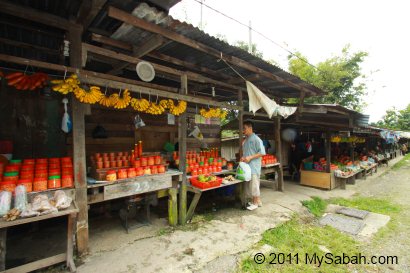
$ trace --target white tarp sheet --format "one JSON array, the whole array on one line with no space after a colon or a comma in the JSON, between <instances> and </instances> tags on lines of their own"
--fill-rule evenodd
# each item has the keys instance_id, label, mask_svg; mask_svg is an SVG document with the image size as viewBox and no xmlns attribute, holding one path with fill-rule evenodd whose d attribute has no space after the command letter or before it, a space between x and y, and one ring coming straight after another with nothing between
<instances>
[{"instance_id":1,"label":"white tarp sheet","mask_svg":"<svg viewBox=\"0 0 410 273\"><path fill-rule=\"evenodd\" d=\"M272 100L268 97L252 83L248 81L246 81L247 90L249 99L249 111L255 114L259 109L263 108L267 113L269 117L275 116L279 115L285 118L291 115L296 111L297 107L293 107L281 106L277 104L274 100Z\"/></svg>"}]
</instances>

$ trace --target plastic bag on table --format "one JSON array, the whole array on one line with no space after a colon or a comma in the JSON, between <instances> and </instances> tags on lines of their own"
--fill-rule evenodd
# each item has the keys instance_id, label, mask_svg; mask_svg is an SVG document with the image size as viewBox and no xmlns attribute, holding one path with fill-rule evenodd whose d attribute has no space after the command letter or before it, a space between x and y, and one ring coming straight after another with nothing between
<instances>
[{"instance_id":1,"label":"plastic bag on table","mask_svg":"<svg viewBox=\"0 0 410 273\"><path fill-rule=\"evenodd\" d=\"M38 194L40 195L35 196L32 202L32 209L41 213L41 212L50 210L54 208L50 203L48 198L47 196L43 194Z\"/></svg>"},{"instance_id":2,"label":"plastic bag on table","mask_svg":"<svg viewBox=\"0 0 410 273\"><path fill-rule=\"evenodd\" d=\"M41 214L37 211L34 211L31 203L29 203L26 207L26 208L20 215L20 216L25 218L30 217L32 217L40 215Z\"/></svg>"},{"instance_id":3,"label":"plastic bag on table","mask_svg":"<svg viewBox=\"0 0 410 273\"><path fill-rule=\"evenodd\" d=\"M51 208L47 210L44 210L40 212L40 215L51 214L49 213L54 213L58 212L58 209L52 206L51 207Z\"/></svg>"},{"instance_id":4,"label":"plastic bag on table","mask_svg":"<svg viewBox=\"0 0 410 273\"><path fill-rule=\"evenodd\" d=\"M14 207L20 211L24 211L26 209L27 203L27 196L26 189L24 185L18 185L15 189L15 196L14 203Z\"/></svg>"},{"instance_id":5,"label":"plastic bag on table","mask_svg":"<svg viewBox=\"0 0 410 273\"><path fill-rule=\"evenodd\" d=\"M8 211L9 211L11 207L12 193L8 191L1 191L0 194L0 216L6 215Z\"/></svg>"},{"instance_id":6,"label":"plastic bag on table","mask_svg":"<svg viewBox=\"0 0 410 273\"><path fill-rule=\"evenodd\" d=\"M53 200L55 203L54 207L55 207L60 210L60 209L64 209L68 208L71 204L72 200L72 198L67 196L65 192L61 190L59 190L55 192Z\"/></svg>"},{"instance_id":7,"label":"plastic bag on table","mask_svg":"<svg viewBox=\"0 0 410 273\"><path fill-rule=\"evenodd\" d=\"M244 162L240 162L238 167L237 169L236 178L240 180L246 181L250 181L251 179L251 170L250 165Z\"/></svg>"}]
</instances>

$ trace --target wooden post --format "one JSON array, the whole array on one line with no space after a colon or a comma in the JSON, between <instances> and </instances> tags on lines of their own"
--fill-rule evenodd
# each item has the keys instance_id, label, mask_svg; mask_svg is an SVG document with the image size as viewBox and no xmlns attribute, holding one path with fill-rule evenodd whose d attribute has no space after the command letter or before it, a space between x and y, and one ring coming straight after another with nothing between
<instances>
[{"instance_id":1,"label":"wooden post","mask_svg":"<svg viewBox=\"0 0 410 273\"><path fill-rule=\"evenodd\" d=\"M169 225L174 226L176 226L178 222L178 216L177 197L177 189L175 188L170 188L168 191L168 211Z\"/></svg>"},{"instance_id":2,"label":"wooden post","mask_svg":"<svg viewBox=\"0 0 410 273\"><path fill-rule=\"evenodd\" d=\"M183 173L182 178L181 185L179 193L179 224L185 224L187 219L186 220L187 208L187 187L186 183L187 179L186 174L186 152L187 120L187 116L186 112L181 114L178 120L178 132L179 154L179 170ZM180 94L188 94L188 84L187 75L181 75L181 85Z\"/></svg>"},{"instance_id":3,"label":"wooden post","mask_svg":"<svg viewBox=\"0 0 410 273\"><path fill-rule=\"evenodd\" d=\"M281 133L281 127L280 116L276 116L278 117L274 117L274 130L275 142L276 154L278 161L280 165L278 169L278 191L284 191L283 171L282 152L282 147L280 131Z\"/></svg>"},{"instance_id":4,"label":"wooden post","mask_svg":"<svg viewBox=\"0 0 410 273\"><path fill-rule=\"evenodd\" d=\"M241 90L239 90L238 93L238 101L239 105L241 108L238 113L239 128L239 158L243 157L242 156L243 150L242 144L243 138L243 111L244 113L243 106L243 95Z\"/></svg>"},{"instance_id":5,"label":"wooden post","mask_svg":"<svg viewBox=\"0 0 410 273\"><path fill-rule=\"evenodd\" d=\"M331 172L331 167L330 169L331 163L331 136L330 132L326 132L325 144L326 162L326 172L329 173Z\"/></svg>"},{"instance_id":6,"label":"wooden post","mask_svg":"<svg viewBox=\"0 0 410 273\"><path fill-rule=\"evenodd\" d=\"M7 233L7 228L2 228L4 229L0 229L0 271L2 272L5 270L6 266L6 251Z\"/></svg>"},{"instance_id":7,"label":"wooden post","mask_svg":"<svg viewBox=\"0 0 410 273\"><path fill-rule=\"evenodd\" d=\"M88 250L88 240L89 236L88 229L88 215L87 192L86 170L85 133L85 122L84 118L86 111L86 106L75 99L72 100L73 138L73 149L74 169L74 173L76 193L76 200L79 210L78 220L76 229L77 241L77 249L79 254L85 254ZM81 42L82 32L82 28L70 28L68 34L70 42L70 66L75 67L80 69L82 64L82 47Z\"/></svg>"}]
</instances>

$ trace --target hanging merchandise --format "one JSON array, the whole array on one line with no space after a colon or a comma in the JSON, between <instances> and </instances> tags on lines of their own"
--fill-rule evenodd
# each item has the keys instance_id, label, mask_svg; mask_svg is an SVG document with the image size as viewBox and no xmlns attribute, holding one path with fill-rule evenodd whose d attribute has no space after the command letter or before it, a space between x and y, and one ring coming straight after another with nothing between
<instances>
[{"instance_id":1,"label":"hanging merchandise","mask_svg":"<svg viewBox=\"0 0 410 273\"><path fill-rule=\"evenodd\" d=\"M145 124L141 117L137 114L134 119L134 124L136 129L138 129L145 126Z\"/></svg>"},{"instance_id":2,"label":"hanging merchandise","mask_svg":"<svg viewBox=\"0 0 410 273\"><path fill-rule=\"evenodd\" d=\"M198 126L195 126L194 129L188 136L192 136L198 140L201 141L203 140L203 135L200 130Z\"/></svg>"},{"instance_id":3,"label":"hanging merchandise","mask_svg":"<svg viewBox=\"0 0 410 273\"><path fill-rule=\"evenodd\" d=\"M144 112L146 113L154 115L159 115L163 114L165 110L161 105L157 105L156 103L151 102L149 108Z\"/></svg>"},{"instance_id":4,"label":"hanging merchandise","mask_svg":"<svg viewBox=\"0 0 410 273\"><path fill-rule=\"evenodd\" d=\"M125 89L121 97L121 92L120 90L120 94L113 94L109 97L113 96L113 104L114 108L119 109L123 109L127 107L129 105L132 98L131 99L130 93L128 89Z\"/></svg>"},{"instance_id":5,"label":"hanging merchandise","mask_svg":"<svg viewBox=\"0 0 410 273\"><path fill-rule=\"evenodd\" d=\"M106 107L111 107L113 106L111 98L111 96L107 96L107 86L104 94L101 99L100 98L99 104Z\"/></svg>"},{"instance_id":6,"label":"hanging merchandise","mask_svg":"<svg viewBox=\"0 0 410 273\"><path fill-rule=\"evenodd\" d=\"M282 139L288 142L293 142L295 140L297 133L295 129L291 128L287 128L282 131Z\"/></svg>"},{"instance_id":7,"label":"hanging merchandise","mask_svg":"<svg viewBox=\"0 0 410 273\"><path fill-rule=\"evenodd\" d=\"M203 108L201 110L200 108L200 113L203 117L208 118L216 118L225 119L227 115L227 111L223 110L219 108L210 108L207 110Z\"/></svg>"},{"instance_id":8,"label":"hanging merchandise","mask_svg":"<svg viewBox=\"0 0 410 273\"><path fill-rule=\"evenodd\" d=\"M61 128L65 133L69 133L72 129L72 122L70 117L67 111L68 98L64 98L62 101L62 102L64 105L64 109L65 111L63 115L62 121Z\"/></svg>"},{"instance_id":9,"label":"hanging merchandise","mask_svg":"<svg viewBox=\"0 0 410 273\"><path fill-rule=\"evenodd\" d=\"M12 86L18 90L35 90L36 88L40 88L45 86L47 82L48 78L48 76L44 73L38 72L40 73L35 73L31 75L26 75L25 73L19 72L16 72L9 74L5 77L8 81L8 86Z\"/></svg>"},{"instance_id":10,"label":"hanging merchandise","mask_svg":"<svg viewBox=\"0 0 410 273\"><path fill-rule=\"evenodd\" d=\"M131 106L137 111L142 112L146 111L149 107L150 106L150 102L147 100L143 98L138 99L132 98L130 104L131 102Z\"/></svg>"},{"instance_id":11,"label":"hanging merchandise","mask_svg":"<svg viewBox=\"0 0 410 273\"><path fill-rule=\"evenodd\" d=\"M187 102L185 101L179 101L177 105L175 106L173 101L170 98L168 101L168 108L170 113L176 116L178 116L186 111L187 106Z\"/></svg>"},{"instance_id":12,"label":"hanging merchandise","mask_svg":"<svg viewBox=\"0 0 410 273\"><path fill-rule=\"evenodd\" d=\"M74 94L79 101L85 103L91 104L95 104L96 102L100 101L103 96L102 91L101 93L100 87L96 86L91 86L89 89L78 87L73 90Z\"/></svg>"},{"instance_id":13,"label":"hanging merchandise","mask_svg":"<svg viewBox=\"0 0 410 273\"><path fill-rule=\"evenodd\" d=\"M78 77L76 74L72 74L69 78L61 80L52 80L51 83L55 85L52 88L52 90L63 94L67 94L74 91L75 89L79 88L80 80L79 82Z\"/></svg>"}]
</instances>

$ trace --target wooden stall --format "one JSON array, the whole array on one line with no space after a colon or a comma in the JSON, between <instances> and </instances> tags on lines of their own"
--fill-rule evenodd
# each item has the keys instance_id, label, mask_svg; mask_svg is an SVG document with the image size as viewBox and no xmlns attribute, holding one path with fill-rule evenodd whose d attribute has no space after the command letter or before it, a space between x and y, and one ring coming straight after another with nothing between
<instances>
[{"instance_id":1,"label":"wooden stall","mask_svg":"<svg viewBox=\"0 0 410 273\"><path fill-rule=\"evenodd\" d=\"M98 105L79 102L77 94L58 94L51 83L42 88L16 95L23 100L12 99L15 103L6 105L8 112L21 111L21 120L14 128L11 120L1 124L1 138L11 139L21 127L32 134L29 139L18 136L15 143L27 143L16 147L16 152L22 156L38 157L45 150L49 156L57 152L61 155L72 154L74 165L75 199L79 210L75 230L78 254L87 253L89 236L88 207L94 203L166 189L158 195L168 198L169 221L171 225L187 223L187 192L190 187L186 174L186 154L188 150L198 150L200 144L187 134L196 126L200 128L209 147L220 147L220 125L211 121L206 124L195 123L195 115L202 109L215 108L238 111L240 138L242 138L243 104L247 97L244 81L236 72L249 79L271 98L279 101L284 98L316 96L324 93L317 88L242 50L208 35L198 29L167 16L168 10L176 1L154 1L154 7L138 1L111 1L51 1L43 5L32 1L17 4L7 1L0 1L0 13L8 19L2 23L4 37L0 37L4 43L0 44L0 61L5 73L20 71L31 74L35 71L43 71L51 79L64 80L73 74L77 75L82 87L90 91L90 86L98 86L104 95L121 94L127 89L133 99L145 99L153 105L164 99L188 103L187 109L171 117L163 112L159 115L147 115L129 107L121 110ZM145 152L159 152L165 142L179 143L179 169L162 175L132 178L96 186L87 184L87 169L91 167L92 156L97 153L131 151L136 141L144 141ZM64 106L59 101L67 96L73 125L72 132L65 134L58 130ZM136 66L144 61L152 65L155 75L151 82L143 81L135 72ZM148 126L135 130L133 120L137 112ZM95 138L92 133L97 126L103 127L108 138ZM275 118L275 138L280 148L280 120ZM18 108L26 99L29 106ZM235 73L227 64L235 67ZM194 212L190 209L189 216Z\"/></svg>"}]
</instances>

